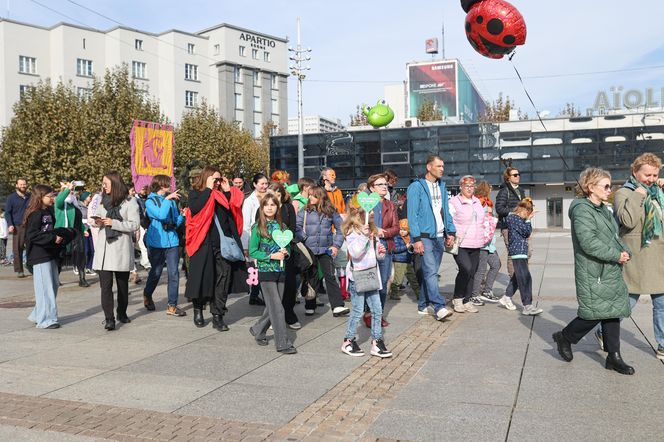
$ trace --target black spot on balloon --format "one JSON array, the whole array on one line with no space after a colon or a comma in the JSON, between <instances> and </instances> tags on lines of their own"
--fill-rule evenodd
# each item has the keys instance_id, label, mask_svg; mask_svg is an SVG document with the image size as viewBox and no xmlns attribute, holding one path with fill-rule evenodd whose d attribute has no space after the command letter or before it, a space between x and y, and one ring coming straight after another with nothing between
<instances>
[{"instance_id":1,"label":"black spot on balloon","mask_svg":"<svg viewBox=\"0 0 664 442\"><path fill-rule=\"evenodd\" d=\"M503 40L504 43L510 45L514 43L515 41L515 37L512 35L508 35L504 37Z\"/></svg>"},{"instance_id":2,"label":"black spot on balloon","mask_svg":"<svg viewBox=\"0 0 664 442\"><path fill-rule=\"evenodd\" d=\"M479 24L483 23L483 16L479 15L478 17L477 15L476 22Z\"/></svg>"},{"instance_id":3,"label":"black spot on balloon","mask_svg":"<svg viewBox=\"0 0 664 442\"><path fill-rule=\"evenodd\" d=\"M470 33L472 28L471 29L471 24L470 22L466 22L465 28L466 30L466 32Z\"/></svg>"},{"instance_id":4,"label":"black spot on balloon","mask_svg":"<svg viewBox=\"0 0 664 442\"><path fill-rule=\"evenodd\" d=\"M493 35L499 35L503 32L504 28L503 22L500 19L494 18L488 22L487 27L488 32L492 34Z\"/></svg>"}]
</instances>

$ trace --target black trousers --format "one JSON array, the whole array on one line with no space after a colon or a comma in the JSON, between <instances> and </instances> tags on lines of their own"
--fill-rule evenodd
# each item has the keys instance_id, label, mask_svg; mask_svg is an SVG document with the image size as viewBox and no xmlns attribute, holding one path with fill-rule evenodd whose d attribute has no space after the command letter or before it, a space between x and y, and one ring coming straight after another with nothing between
<instances>
[{"instance_id":1,"label":"black trousers","mask_svg":"<svg viewBox=\"0 0 664 442\"><path fill-rule=\"evenodd\" d=\"M213 315L224 315L227 310L226 305L231 282L232 280L232 270L231 263L222 257L219 249L213 248L213 252L215 265L215 278L214 295L210 302L210 310Z\"/></svg>"},{"instance_id":2,"label":"black trousers","mask_svg":"<svg viewBox=\"0 0 664 442\"><path fill-rule=\"evenodd\" d=\"M528 263L528 259L513 259L512 262L514 272L511 277L505 292L505 296L512 297L515 293L517 289L520 291L522 303L523 306L532 305L532 277L529 271Z\"/></svg>"},{"instance_id":3,"label":"black trousers","mask_svg":"<svg viewBox=\"0 0 664 442\"><path fill-rule=\"evenodd\" d=\"M284 309L285 320L287 324L293 324L298 321L298 318L294 311L294 308L296 304L297 290L296 272L293 268L292 256L285 261L285 281L282 301L282 305Z\"/></svg>"},{"instance_id":4,"label":"black trousers","mask_svg":"<svg viewBox=\"0 0 664 442\"><path fill-rule=\"evenodd\" d=\"M479 264L479 253L480 249L459 248L458 254L454 256L455 261L458 267L458 272L455 280L454 295L454 299L463 298L464 302L465 303L469 302L472 292L474 277Z\"/></svg>"},{"instance_id":5,"label":"black trousers","mask_svg":"<svg viewBox=\"0 0 664 442\"><path fill-rule=\"evenodd\" d=\"M103 270L99 272L99 278L101 290L101 303L106 320L115 319L113 312L114 307L113 288L113 277L115 277L117 288L117 318L127 317L128 296L129 292L128 285L130 272L123 272L105 271Z\"/></svg>"},{"instance_id":6,"label":"black trousers","mask_svg":"<svg viewBox=\"0 0 664 442\"><path fill-rule=\"evenodd\" d=\"M585 320L577 317L562 330L563 336L571 343L576 344L588 333L596 327L598 323L601 323L604 347L607 352L611 353L620 351L620 319L616 318L600 320Z\"/></svg>"},{"instance_id":7,"label":"black trousers","mask_svg":"<svg viewBox=\"0 0 664 442\"><path fill-rule=\"evenodd\" d=\"M316 255L320 267L323 273L328 297L331 308L339 307L343 307L344 304L338 279L337 280L333 259L330 255L326 254ZM307 309L316 309L316 299L306 300L305 307Z\"/></svg>"},{"instance_id":8,"label":"black trousers","mask_svg":"<svg viewBox=\"0 0 664 442\"><path fill-rule=\"evenodd\" d=\"M12 240L13 260L14 272L19 273L24 271L23 264L23 252L25 248L25 239L26 229L23 225L14 226L14 230Z\"/></svg>"}]
</instances>

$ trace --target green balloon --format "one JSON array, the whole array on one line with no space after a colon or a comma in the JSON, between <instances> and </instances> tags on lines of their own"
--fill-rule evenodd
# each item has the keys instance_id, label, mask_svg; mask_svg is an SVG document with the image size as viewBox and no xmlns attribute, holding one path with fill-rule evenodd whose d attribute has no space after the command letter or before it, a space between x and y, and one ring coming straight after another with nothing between
<instances>
[{"instance_id":1,"label":"green balloon","mask_svg":"<svg viewBox=\"0 0 664 442\"><path fill-rule=\"evenodd\" d=\"M394 111L386 104L385 100L379 100L375 106L371 107L363 106L362 110L368 121L374 128L382 127L388 125L394 118Z\"/></svg>"}]
</instances>

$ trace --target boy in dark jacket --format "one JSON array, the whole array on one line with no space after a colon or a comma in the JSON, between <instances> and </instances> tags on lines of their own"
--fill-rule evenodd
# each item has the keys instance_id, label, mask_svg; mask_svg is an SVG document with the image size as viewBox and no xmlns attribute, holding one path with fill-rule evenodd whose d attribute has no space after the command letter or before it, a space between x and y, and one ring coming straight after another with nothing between
<instances>
[{"instance_id":1,"label":"boy in dark jacket","mask_svg":"<svg viewBox=\"0 0 664 442\"><path fill-rule=\"evenodd\" d=\"M402 283L405 275L416 296L419 297L420 288L413 267L413 246L411 244L407 219L401 219L399 222L399 235L394 237L395 247L393 251L394 273L394 279L391 286L390 293L390 299L396 300L400 300L401 296L399 288Z\"/></svg>"}]
</instances>

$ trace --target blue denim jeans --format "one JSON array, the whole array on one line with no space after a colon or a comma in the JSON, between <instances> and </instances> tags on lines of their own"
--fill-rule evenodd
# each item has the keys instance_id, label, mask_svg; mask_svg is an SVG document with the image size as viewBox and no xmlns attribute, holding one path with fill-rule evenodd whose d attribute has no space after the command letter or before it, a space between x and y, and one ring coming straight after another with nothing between
<instances>
[{"instance_id":1,"label":"blue denim jeans","mask_svg":"<svg viewBox=\"0 0 664 442\"><path fill-rule=\"evenodd\" d=\"M168 295L168 304L172 306L176 306L178 302L179 276L179 247L163 248L156 248L148 247L148 255L151 267L144 291L144 295L151 296L156 288L160 279L163 269L165 263L167 265L168 277L168 285L167 289Z\"/></svg>"},{"instance_id":2,"label":"blue denim jeans","mask_svg":"<svg viewBox=\"0 0 664 442\"><path fill-rule=\"evenodd\" d=\"M378 265L381 277L382 288L379 292L381 305L384 310L388 289L387 283L391 275L392 267L392 256L390 253L386 253L385 257L382 261L378 261ZM384 244L386 248L386 244Z\"/></svg>"},{"instance_id":3,"label":"blue denim jeans","mask_svg":"<svg viewBox=\"0 0 664 442\"><path fill-rule=\"evenodd\" d=\"M27 318L31 321L35 323L37 328L45 328L53 324L58 323L56 298L59 285L58 268L55 259L44 263L33 265L33 280L35 295L35 307Z\"/></svg>"},{"instance_id":4,"label":"blue denim jeans","mask_svg":"<svg viewBox=\"0 0 664 442\"><path fill-rule=\"evenodd\" d=\"M653 324L655 339L660 346L664 347L664 293L659 294L652 294L651 297L653 308ZM630 302L630 309L633 310L637 303L640 295L636 294L629 294Z\"/></svg>"},{"instance_id":5,"label":"blue denim jeans","mask_svg":"<svg viewBox=\"0 0 664 442\"><path fill-rule=\"evenodd\" d=\"M358 293L355 288L354 281L348 279L348 290L351 296L352 309L348 320L346 334L346 339L351 340L356 336L357 327L361 317L363 316L365 300L372 314L371 335L374 340L382 339L382 329L381 325L382 311L379 292L377 290L368 292L364 292Z\"/></svg>"},{"instance_id":6,"label":"blue denim jeans","mask_svg":"<svg viewBox=\"0 0 664 442\"><path fill-rule=\"evenodd\" d=\"M423 310L430 304L432 304L435 312L445 307L445 300L440 292L438 274L444 250L444 238L421 238L424 248L424 254L421 259L422 265L422 278L423 278L418 301L418 309Z\"/></svg>"}]
</instances>

